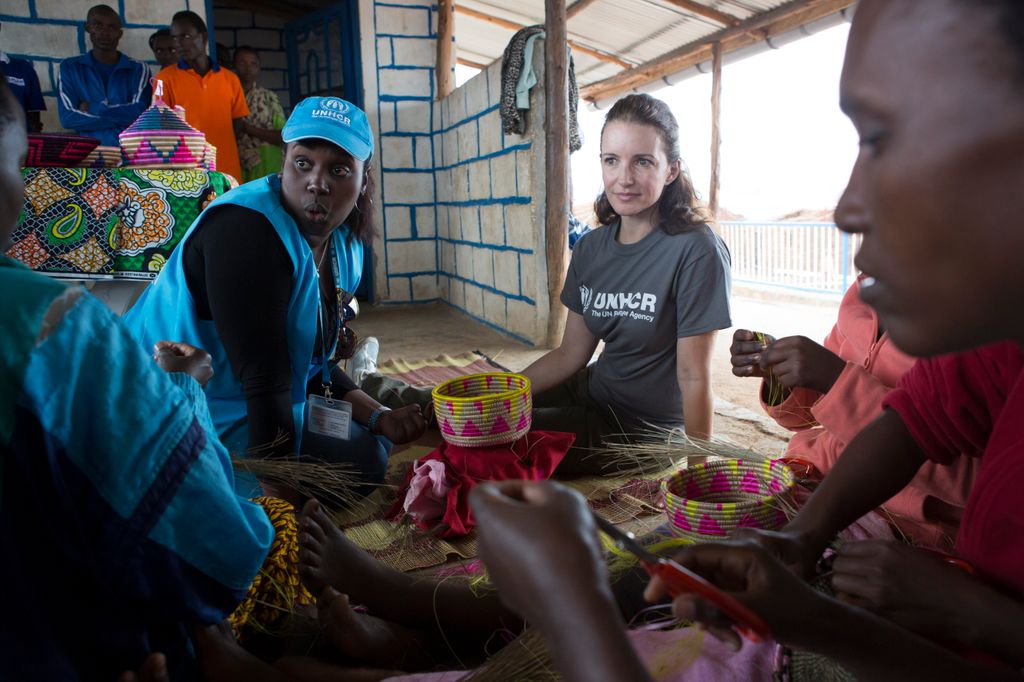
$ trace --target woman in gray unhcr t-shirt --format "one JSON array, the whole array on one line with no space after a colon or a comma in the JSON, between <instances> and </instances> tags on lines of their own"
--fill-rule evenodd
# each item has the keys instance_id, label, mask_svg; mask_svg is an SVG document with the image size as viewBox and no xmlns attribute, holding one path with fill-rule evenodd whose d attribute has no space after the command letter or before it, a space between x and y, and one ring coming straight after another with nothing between
<instances>
[{"instance_id":1,"label":"woman in gray unhcr t-shirt","mask_svg":"<svg viewBox=\"0 0 1024 682\"><path fill-rule=\"evenodd\" d=\"M561 474L600 472L606 466L591 450L615 434L640 432L646 422L664 426L683 426L690 437L709 438L712 432L712 396L710 362L716 331L731 326L729 309L730 259L727 247L707 225L708 216L699 205L679 154L678 125L667 104L648 95L630 95L618 101L609 112L600 136L604 189L594 207L603 227L577 241L560 300L570 309L561 345L525 369L534 390L534 428L574 432L578 439L558 470ZM599 341L606 342L596 364L587 367Z\"/></svg>"}]
</instances>

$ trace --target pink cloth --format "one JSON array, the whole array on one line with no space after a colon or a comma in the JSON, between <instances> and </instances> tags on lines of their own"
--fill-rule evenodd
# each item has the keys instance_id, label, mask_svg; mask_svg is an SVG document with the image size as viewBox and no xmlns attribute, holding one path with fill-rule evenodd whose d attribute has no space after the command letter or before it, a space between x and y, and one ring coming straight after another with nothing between
<instances>
[{"instance_id":1,"label":"pink cloth","mask_svg":"<svg viewBox=\"0 0 1024 682\"><path fill-rule=\"evenodd\" d=\"M764 391L762 386L762 404L769 415L782 426L796 432L786 449L786 455L809 460L823 475L830 470L850 440L881 413L883 400L916 361L895 347L885 332L879 337L879 321L876 313L859 299L859 279L847 291L841 303L836 324L823 344L847 363L831 390L824 394L811 389L797 388L779 405L771 407L763 402ZM925 500L931 496L962 510L966 504L978 465L971 458L960 458L950 466L925 464L910 485L883 505L901 531L923 546L948 548L956 534L956 527L929 516L924 511Z\"/></svg>"},{"instance_id":2,"label":"pink cloth","mask_svg":"<svg viewBox=\"0 0 1024 682\"><path fill-rule=\"evenodd\" d=\"M438 461L444 464L443 473L448 489L444 497L444 508L441 516L432 522L414 520L419 527L428 530L439 522L448 527L439 533L441 537L456 537L468 534L476 526L469 504L469 492L480 481L525 480L541 480L549 478L575 440L575 434L550 431L531 431L513 443L489 447L463 447L444 442L433 451L416 462L418 468L430 461ZM388 518L399 516L403 510L408 491L416 474L412 468L398 494L398 500L387 513ZM432 507L432 502L426 502L428 507Z\"/></svg>"},{"instance_id":3,"label":"pink cloth","mask_svg":"<svg viewBox=\"0 0 1024 682\"><path fill-rule=\"evenodd\" d=\"M447 495L451 487L446 479L445 464L439 460L424 460L415 464L413 468L413 474L403 505L404 510L416 523L424 523L441 518L445 514Z\"/></svg>"},{"instance_id":4,"label":"pink cloth","mask_svg":"<svg viewBox=\"0 0 1024 682\"><path fill-rule=\"evenodd\" d=\"M751 682L772 679L778 645L773 642L755 644L745 640L739 652L733 652L704 631L693 627L664 631L631 630L629 634L631 643L653 678L659 682ZM442 672L417 674L388 678L388 682L456 682L466 676L468 672Z\"/></svg>"}]
</instances>

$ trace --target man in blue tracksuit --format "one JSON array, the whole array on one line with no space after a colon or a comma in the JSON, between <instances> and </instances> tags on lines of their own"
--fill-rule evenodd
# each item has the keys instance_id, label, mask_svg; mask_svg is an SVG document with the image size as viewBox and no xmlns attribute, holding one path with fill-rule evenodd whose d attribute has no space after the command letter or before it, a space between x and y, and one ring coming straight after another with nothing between
<instances>
[{"instance_id":1,"label":"man in blue tracksuit","mask_svg":"<svg viewBox=\"0 0 1024 682\"><path fill-rule=\"evenodd\" d=\"M120 16L108 5L96 5L88 11L85 26L93 48L86 54L63 61L60 66L59 75L58 109L62 126L83 135L99 138L103 146L118 146L118 134L129 126L151 103L150 69L142 62L130 58L118 51L118 44L123 33Z\"/></svg>"}]
</instances>

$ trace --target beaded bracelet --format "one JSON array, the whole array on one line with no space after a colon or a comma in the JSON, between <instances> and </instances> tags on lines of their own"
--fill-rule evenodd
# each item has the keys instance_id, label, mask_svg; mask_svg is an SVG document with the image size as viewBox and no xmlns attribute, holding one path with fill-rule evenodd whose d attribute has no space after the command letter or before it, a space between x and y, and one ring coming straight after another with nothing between
<instances>
[{"instance_id":1,"label":"beaded bracelet","mask_svg":"<svg viewBox=\"0 0 1024 682\"><path fill-rule=\"evenodd\" d=\"M367 423L367 427L370 432L374 434L378 434L380 433L377 427L379 420L384 413L391 411L390 408L382 406L373 411L370 416Z\"/></svg>"}]
</instances>

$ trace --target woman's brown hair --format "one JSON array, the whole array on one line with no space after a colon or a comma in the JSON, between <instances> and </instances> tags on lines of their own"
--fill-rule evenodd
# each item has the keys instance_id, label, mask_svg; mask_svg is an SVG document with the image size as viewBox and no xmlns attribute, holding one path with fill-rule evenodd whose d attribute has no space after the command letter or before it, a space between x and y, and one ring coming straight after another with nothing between
<instances>
[{"instance_id":1,"label":"woman's brown hair","mask_svg":"<svg viewBox=\"0 0 1024 682\"><path fill-rule=\"evenodd\" d=\"M679 146L678 123L666 103L646 94L633 94L618 100L608 112L601 133L603 138L604 128L611 122L623 122L647 125L655 129L662 138L669 164L680 161L680 172L676 179L665 187L658 201L658 227L668 234L679 234L697 226L711 222L712 218L704 206L698 200L688 173L682 164ZM607 225L619 219L619 215L613 209L603 190L593 206L600 225Z\"/></svg>"}]
</instances>

